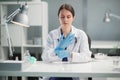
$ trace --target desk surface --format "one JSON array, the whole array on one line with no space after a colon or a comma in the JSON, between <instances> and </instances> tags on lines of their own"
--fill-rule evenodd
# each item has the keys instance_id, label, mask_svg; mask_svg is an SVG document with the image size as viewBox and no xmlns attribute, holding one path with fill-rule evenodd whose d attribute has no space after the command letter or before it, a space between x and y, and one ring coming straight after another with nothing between
<instances>
[{"instance_id":1,"label":"desk surface","mask_svg":"<svg viewBox=\"0 0 120 80\"><path fill-rule=\"evenodd\" d=\"M21 71L0 71L0 76L49 76L47 77L51 76L64 77L120 77L120 65L117 66L117 67L113 65L113 61L110 59L106 59L108 60L95 60L91 62L83 63L70 63L72 64L68 63L46 63L39 61L37 61L37 62L33 64L29 67L28 68Z\"/></svg>"}]
</instances>

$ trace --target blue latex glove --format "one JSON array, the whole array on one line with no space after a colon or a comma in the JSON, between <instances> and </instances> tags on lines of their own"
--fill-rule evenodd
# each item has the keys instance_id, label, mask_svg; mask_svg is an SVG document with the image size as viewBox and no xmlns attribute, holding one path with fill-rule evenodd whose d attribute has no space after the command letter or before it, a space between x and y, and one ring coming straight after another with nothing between
<instances>
[{"instance_id":1,"label":"blue latex glove","mask_svg":"<svg viewBox=\"0 0 120 80\"><path fill-rule=\"evenodd\" d=\"M64 57L69 58L70 56L70 52L66 50L64 50L56 49L55 52L57 56L61 59L66 58Z\"/></svg>"},{"instance_id":2,"label":"blue latex glove","mask_svg":"<svg viewBox=\"0 0 120 80\"><path fill-rule=\"evenodd\" d=\"M69 45L73 43L75 39L75 35L70 32L66 37L64 40L64 35L62 35L58 44L56 48L59 49L57 48L61 49L64 49L68 47Z\"/></svg>"}]
</instances>

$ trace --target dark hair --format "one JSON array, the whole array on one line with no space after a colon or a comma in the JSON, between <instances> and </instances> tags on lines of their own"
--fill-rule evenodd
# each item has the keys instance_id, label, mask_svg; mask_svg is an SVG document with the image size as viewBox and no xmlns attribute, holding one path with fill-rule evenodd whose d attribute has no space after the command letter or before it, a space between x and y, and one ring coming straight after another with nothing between
<instances>
[{"instance_id":1,"label":"dark hair","mask_svg":"<svg viewBox=\"0 0 120 80\"><path fill-rule=\"evenodd\" d=\"M69 4L64 4L62 5L61 6L58 11L58 17L60 12L62 9L65 9L71 12L74 18L75 14L73 7Z\"/></svg>"}]
</instances>

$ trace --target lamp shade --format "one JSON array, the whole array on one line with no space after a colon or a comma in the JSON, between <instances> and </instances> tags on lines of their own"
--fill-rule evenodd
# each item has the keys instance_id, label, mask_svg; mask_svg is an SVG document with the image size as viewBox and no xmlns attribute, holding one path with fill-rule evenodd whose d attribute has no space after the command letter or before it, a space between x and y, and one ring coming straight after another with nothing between
<instances>
[{"instance_id":1,"label":"lamp shade","mask_svg":"<svg viewBox=\"0 0 120 80\"><path fill-rule=\"evenodd\" d=\"M23 5L22 5L20 9L20 12L15 15L11 21L13 23L21 26L28 27L29 27L28 23L28 19L27 12L28 8L27 4Z\"/></svg>"},{"instance_id":2,"label":"lamp shade","mask_svg":"<svg viewBox=\"0 0 120 80\"><path fill-rule=\"evenodd\" d=\"M109 13L105 13L104 20L104 22L110 22L110 14Z\"/></svg>"},{"instance_id":3,"label":"lamp shade","mask_svg":"<svg viewBox=\"0 0 120 80\"><path fill-rule=\"evenodd\" d=\"M26 14L22 13L18 13L13 19L11 22L18 25L26 27L29 27L28 22L28 16Z\"/></svg>"}]
</instances>

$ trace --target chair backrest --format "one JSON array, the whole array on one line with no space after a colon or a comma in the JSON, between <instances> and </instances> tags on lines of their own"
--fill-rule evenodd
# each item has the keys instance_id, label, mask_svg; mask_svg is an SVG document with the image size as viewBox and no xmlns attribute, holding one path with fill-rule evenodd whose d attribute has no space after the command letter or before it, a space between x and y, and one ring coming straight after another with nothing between
<instances>
[{"instance_id":1,"label":"chair backrest","mask_svg":"<svg viewBox=\"0 0 120 80\"><path fill-rule=\"evenodd\" d=\"M88 39L89 49L91 49L91 39L89 35L87 34Z\"/></svg>"},{"instance_id":2,"label":"chair backrest","mask_svg":"<svg viewBox=\"0 0 120 80\"><path fill-rule=\"evenodd\" d=\"M89 48L91 51L91 39L89 35L87 34L88 40ZM95 57L93 53L91 54L91 58L94 58Z\"/></svg>"}]
</instances>

